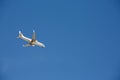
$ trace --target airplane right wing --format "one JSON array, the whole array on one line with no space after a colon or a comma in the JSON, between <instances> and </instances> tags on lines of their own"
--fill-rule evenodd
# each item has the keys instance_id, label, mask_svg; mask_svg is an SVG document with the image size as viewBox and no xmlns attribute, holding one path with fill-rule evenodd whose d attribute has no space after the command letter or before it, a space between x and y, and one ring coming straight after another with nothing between
<instances>
[{"instance_id":1,"label":"airplane right wing","mask_svg":"<svg viewBox=\"0 0 120 80\"><path fill-rule=\"evenodd\" d=\"M36 40L36 34L34 30L33 31L32 40Z\"/></svg>"}]
</instances>

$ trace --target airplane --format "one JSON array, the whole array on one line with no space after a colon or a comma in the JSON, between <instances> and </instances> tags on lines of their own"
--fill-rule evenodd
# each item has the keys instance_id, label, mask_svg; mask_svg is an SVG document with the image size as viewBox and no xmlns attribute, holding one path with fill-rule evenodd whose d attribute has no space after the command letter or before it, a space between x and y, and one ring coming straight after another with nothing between
<instances>
[{"instance_id":1,"label":"airplane","mask_svg":"<svg viewBox=\"0 0 120 80\"><path fill-rule=\"evenodd\" d=\"M45 48L45 45L37 40L36 39L36 34L34 30L33 31L32 39L29 38L24 36L20 30L19 32L19 36L16 38L19 38L28 42L29 43L22 46L24 47L33 46L34 48L35 45L39 46L43 48Z\"/></svg>"}]
</instances>

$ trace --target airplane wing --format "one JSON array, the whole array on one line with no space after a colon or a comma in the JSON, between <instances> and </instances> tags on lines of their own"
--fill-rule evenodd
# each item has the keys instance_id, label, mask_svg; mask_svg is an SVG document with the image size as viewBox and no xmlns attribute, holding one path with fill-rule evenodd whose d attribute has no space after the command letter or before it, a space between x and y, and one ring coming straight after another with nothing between
<instances>
[{"instance_id":1,"label":"airplane wing","mask_svg":"<svg viewBox=\"0 0 120 80\"><path fill-rule=\"evenodd\" d=\"M23 45L23 47L27 47L32 46L30 44L27 44Z\"/></svg>"},{"instance_id":2,"label":"airplane wing","mask_svg":"<svg viewBox=\"0 0 120 80\"><path fill-rule=\"evenodd\" d=\"M42 43L37 41L36 41L34 44L43 48L46 46Z\"/></svg>"},{"instance_id":3,"label":"airplane wing","mask_svg":"<svg viewBox=\"0 0 120 80\"><path fill-rule=\"evenodd\" d=\"M32 40L36 40L36 34L34 30L33 31Z\"/></svg>"}]
</instances>

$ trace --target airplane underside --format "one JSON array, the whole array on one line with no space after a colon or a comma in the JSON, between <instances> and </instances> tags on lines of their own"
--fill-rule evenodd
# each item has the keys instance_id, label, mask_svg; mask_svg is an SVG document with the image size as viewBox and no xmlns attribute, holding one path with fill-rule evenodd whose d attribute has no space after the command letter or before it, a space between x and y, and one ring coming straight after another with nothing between
<instances>
[{"instance_id":1,"label":"airplane underside","mask_svg":"<svg viewBox=\"0 0 120 80\"><path fill-rule=\"evenodd\" d=\"M22 31L19 31L19 34L18 38L22 38L20 39L27 41L29 43L22 46L25 47L34 46L36 46L34 45L39 46L43 48L45 47L45 45L37 40L36 39L36 35L34 30L33 32L32 39L29 38L24 36L21 32Z\"/></svg>"},{"instance_id":2,"label":"airplane underside","mask_svg":"<svg viewBox=\"0 0 120 80\"><path fill-rule=\"evenodd\" d=\"M35 46L35 42L32 41L28 44L22 45L25 47L33 46L34 47Z\"/></svg>"}]
</instances>

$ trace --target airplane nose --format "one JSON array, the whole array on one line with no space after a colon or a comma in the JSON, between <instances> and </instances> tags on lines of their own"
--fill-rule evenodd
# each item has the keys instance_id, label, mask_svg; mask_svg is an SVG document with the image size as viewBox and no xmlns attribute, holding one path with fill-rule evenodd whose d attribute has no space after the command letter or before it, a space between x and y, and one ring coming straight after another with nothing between
<instances>
[{"instance_id":1,"label":"airplane nose","mask_svg":"<svg viewBox=\"0 0 120 80\"><path fill-rule=\"evenodd\" d=\"M43 45L42 48L45 48L45 45Z\"/></svg>"}]
</instances>

